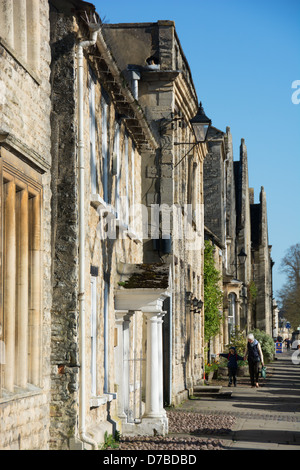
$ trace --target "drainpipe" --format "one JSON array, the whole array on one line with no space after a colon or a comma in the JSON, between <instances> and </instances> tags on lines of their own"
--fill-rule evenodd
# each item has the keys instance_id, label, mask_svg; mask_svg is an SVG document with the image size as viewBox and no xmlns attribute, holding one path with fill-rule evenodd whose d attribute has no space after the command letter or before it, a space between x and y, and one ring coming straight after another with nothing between
<instances>
[{"instance_id":1,"label":"drainpipe","mask_svg":"<svg viewBox=\"0 0 300 470\"><path fill-rule=\"evenodd\" d=\"M172 401L172 394L173 374L172 367L173 345L173 333L172 329L173 323L173 270L171 265L170 264L169 273L169 285L170 295L169 314L170 318L169 319L169 351L170 349L169 356L169 398L168 396L169 403L167 404L171 405Z\"/></svg>"},{"instance_id":2,"label":"drainpipe","mask_svg":"<svg viewBox=\"0 0 300 470\"><path fill-rule=\"evenodd\" d=\"M136 100L138 100L139 96L139 88L138 83L141 77L140 71L134 70L132 72L132 78L133 90L133 95Z\"/></svg>"},{"instance_id":3,"label":"drainpipe","mask_svg":"<svg viewBox=\"0 0 300 470\"><path fill-rule=\"evenodd\" d=\"M138 100L139 96L139 89L138 82L141 78L141 74L139 70L135 67L137 66L131 65L129 64L127 67L128 72L129 70L131 82L132 94L135 100Z\"/></svg>"},{"instance_id":4,"label":"drainpipe","mask_svg":"<svg viewBox=\"0 0 300 470\"><path fill-rule=\"evenodd\" d=\"M84 74L84 59L83 50L96 44L97 34L100 29L100 24L89 23L90 37L90 41L83 41L78 44L77 56L78 64L78 147L79 179L78 187L79 197L79 295L79 303L80 353L80 379L79 402L79 427L80 439L84 442L92 446L93 450L98 448L97 442L88 437L86 433L86 425L85 421L86 413L85 375L86 377L85 356L85 263L85 186L84 182L85 178L84 149L84 128L83 130L84 116L83 108L84 102L83 80Z\"/></svg>"}]
</instances>

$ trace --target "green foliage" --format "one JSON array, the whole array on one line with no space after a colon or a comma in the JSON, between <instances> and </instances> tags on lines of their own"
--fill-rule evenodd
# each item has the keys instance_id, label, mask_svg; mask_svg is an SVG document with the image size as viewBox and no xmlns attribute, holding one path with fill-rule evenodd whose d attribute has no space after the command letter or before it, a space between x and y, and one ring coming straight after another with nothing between
<instances>
[{"instance_id":1,"label":"green foliage","mask_svg":"<svg viewBox=\"0 0 300 470\"><path fill-rule=\"evenodd\" d=\"M219 365L220 364L216 362L212 362L212 363L205 364L205 372L208 373L214 371L216 371L218 369Z\"/></svg>"},{"instance_id":2,"label":"green foliage","mask_svg":"<svg viewBox=\"0 0 300 470\"><path fill-rule=\"evenodd\" d=\"M265 362L269 362L273 360L274 354L274 342L272 337L263 331L256 329L252 330L251 332L260 344L261 346Z\"/></svg>"},{"instance_id":3,"label":"green foliage","mask_svg":"<svg viewBox=\"0 0 300 470\"><path fill-rule=\"evenodd\" d=\"M223 296L219 283L221 278L219 272L215 267L213 253L214 249L208 241L205 241L204 260L204 298L205 320L205 340L206 342L219 333L220 325L222 317L220 314L220 310L222 306Z\"/></svg>"},{"instance_id":4,"label":"green foliage","mask_svg":"<svg viewBox=\"0 0 300 470\"><path fill-rule=\"evenodd\" d=\"M120 439L120 432L116 430L114 436L106 431L104 435L104 442L102 446L101 445L101 450L110 449L118 449L120 444L119 445Z\"/></svg>"},{"instance_id":5,"label":"green foliage","mask_svg":"<svg viewBox=\"0 0 300 470\"><path fill-rule=\"evenodd\" d=\"M239 360L238 363L238 367L243 367L248 366L248 362L247 360L245 361L243 360Z\"/></svg>"},{"instance_id":6,"label":"green foliage","mask_svg":"<svg viewBox=\"0 0 300 470\"><path fill-rule=\"evenodd\" d=\"M247 340L244 332L239 330L239 326L235 326L235 327L229 339L229 343L226 347L228 348L228 352L230 347L234 346L236 349L237 354L243 356L246 349Z\"/></svg>"},{"instance_id":7,"label":"green foliage","mask_svg":"<svg viewBox=\"0 0 300 470\"><path fill-rule=\"evenodd\" d=\"M257 287L253 280L251 281L249 285L249 292L250 302L254 302L256 300L257 296Z\"/></svg>"}]
</instances>

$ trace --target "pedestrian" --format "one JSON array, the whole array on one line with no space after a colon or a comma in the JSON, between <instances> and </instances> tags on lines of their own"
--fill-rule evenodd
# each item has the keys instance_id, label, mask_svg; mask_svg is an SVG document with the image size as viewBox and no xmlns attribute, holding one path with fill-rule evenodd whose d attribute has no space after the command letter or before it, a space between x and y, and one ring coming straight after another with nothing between
<instances>
[{"instance_id":1,"label":"pedestrian","mask_svg":"<svg viewBox=\"0 0 300 470\"><path fill-rule=\"evenodd\" d=\"M256 387L257 389L259 386L258 382L259 374L259 364L261 363L262 366L264 366L264 362L263 355L260 343L255 339L253 334L249 334L247 338L248 340L244 358L244 360L248 359L249 370L251 383L252 388Z\"/></svg>"},{"instance_id":2,"label":"pedestrian","mask_svg":"<svg viewBox=\"0 0 300 470\"><path fill-rule=\"evenodd\" d=\"M232 386L232 381L233 383L236 388L237 378L238 360L243 360L243 357L237 355L235 347L230 347L229 349L229 353L222 353L218 355L225 358L229 361L227 363L229 379L228 387Z\"/></svg>"}]
</instances>

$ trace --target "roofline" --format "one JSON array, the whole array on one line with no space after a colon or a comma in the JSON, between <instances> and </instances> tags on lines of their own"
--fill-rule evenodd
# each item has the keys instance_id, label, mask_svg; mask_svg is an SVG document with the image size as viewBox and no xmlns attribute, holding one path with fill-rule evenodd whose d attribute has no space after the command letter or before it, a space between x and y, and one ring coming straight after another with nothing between
<instances>
[{"instance_id":1,"label":"roofline","mask_svg":"<svg viewBox=\"0 0 300 470\"><path fill-rule=\"evenodd\" d=\"M137 27L143 28L151 26L165 26L174 27L174 32L176 40L179 46L180 52L184 61L189 74L190 79L198 104L199 100L197 94L197 93L193 79L192 73L190 68L189 63L184 52L176 30L175 22L171 20L159 20L156 22L130 23L109 23L103 27L112 27L133 28L131 27L139 28Z\"/></svg>"}]
</instances>

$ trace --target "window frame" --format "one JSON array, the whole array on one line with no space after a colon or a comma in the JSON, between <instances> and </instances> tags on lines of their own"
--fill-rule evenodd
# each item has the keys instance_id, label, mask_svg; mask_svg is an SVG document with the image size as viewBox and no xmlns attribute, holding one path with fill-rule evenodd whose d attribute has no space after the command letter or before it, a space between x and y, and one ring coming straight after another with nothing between
<instances>
[{"instance_id":1,"label":"window frame","mask_svg":"<svg viewBox=\"0 0 300 470\"><path fill-rule=\"evenodd\" d=\"M20 231L26 218L27 235L27 268L21 268L24 258L16 243L15 249L16 265L14 273L15 279L15 290L17 299L14 309L14 334L14 340L17 344L11 357L5 354L7 360L14 361L10 364L0 364L0 401L14 398L15 395L32 393L40 390L42 373L42 344L41 340L42 326L42 304L43 282L41 278L42 270L42 248L43 244L42 235L42 209L43 195L42 174L27 163L24 158L20 158L0 145L0 265L0 321L3 333L0 339L4 344L5 350L7 314L4 310L5 306L4 290L5 286L5 226L5 214L4 191L6 184L11 184L15 186L14 206L19 212L17 201L22 195L26 195L25 202L26 217L21 218L21 211L14 219L14 238L19 241L23 238ZM28 304L26 310L27 326L24 322L22 331L26 335L26 339L18 338L16 329L22 320L21 308L22 302L17 303L21 291L18 292L20 280L20 273L22 269L26 274ZM4 382L5 367L11 367L13 376L9 390ZM26 372L22 371L20 358L23 350L28 354L25 362ZM33 288L36 279L40 279L39 289ZM24 343L18 354L21 343Z\"/></svg>"}]
</instances>

